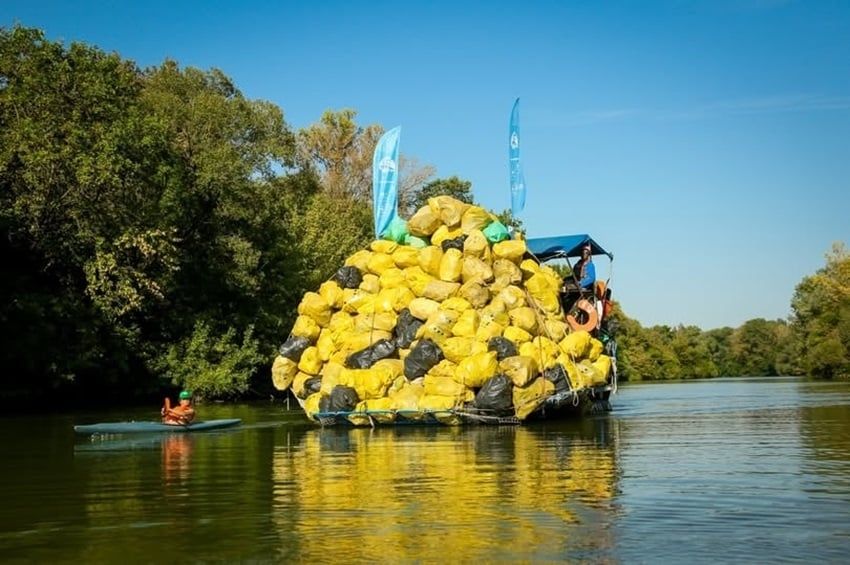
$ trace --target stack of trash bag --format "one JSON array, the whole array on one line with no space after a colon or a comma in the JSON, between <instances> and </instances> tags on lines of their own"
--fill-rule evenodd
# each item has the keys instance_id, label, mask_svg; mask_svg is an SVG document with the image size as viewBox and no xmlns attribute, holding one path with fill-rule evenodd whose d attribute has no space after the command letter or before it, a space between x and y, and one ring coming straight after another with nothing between
<instances>
[{"instance_id":1,"label":"stack of trash bag","mask_svg":"<svg viewBox=\"0 0 850 565\"><path fill-rule=\"evenodd\" d=\"M585 331L571 331L564 319L559 294L562 278L551 268L540 264L527 252L526 243L520 236L513 237L491 212L445 195L429 199L407 222L396 222L381 239L348 257L343 266L315 292L306 292L299 305L297 318L272 367L273 384L280 391L291 389L310 419L321 413L344 413L354 425L394 422L397 418L416 420L432 415L448 424L461 421L455 415L467 412L525 419L552 394L606 384L613 361L603 353L603 344Z\"/></svg>"}]
</instances>

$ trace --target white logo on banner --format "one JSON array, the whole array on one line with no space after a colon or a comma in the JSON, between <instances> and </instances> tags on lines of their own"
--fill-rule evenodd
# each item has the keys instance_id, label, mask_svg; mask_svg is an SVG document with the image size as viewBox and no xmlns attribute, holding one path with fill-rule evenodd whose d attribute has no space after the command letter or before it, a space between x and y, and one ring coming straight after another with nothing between
<instances>
[{"instance_id":1,"label":"white logo on banner","mask_svg":"<svg viewBox=\"0 0 850 565\"><path fill-rule=\"evenodd\" d=\"M518 136L515 131L511 136L510 141L510 147L513 149L517 149L519 146L519 140Z\"/></svg>"},{"instance_id":2,"label":"white logo on banner","mask_svg":"<svg viewBox=\"0 0 850 565\"><path fill-rule=\"evenodd\" d=\"M389 171L396 171L396 164L394 160L389 157L384 157L379 163L378 167L381 172L385 173Z\"/></svg>"}]
</instances>

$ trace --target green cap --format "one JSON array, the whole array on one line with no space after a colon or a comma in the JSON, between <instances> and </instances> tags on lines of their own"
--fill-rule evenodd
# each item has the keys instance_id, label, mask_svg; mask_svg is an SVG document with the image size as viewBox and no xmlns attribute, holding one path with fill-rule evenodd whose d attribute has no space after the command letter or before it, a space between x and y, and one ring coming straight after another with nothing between
<instances>
[{"instance_id":1,"label":"green cap","mask_svg":"<svg viewBox=\"0 0 850 565\"><path fill-rule=\"evenodd\" d=\"M184 390L179 393L179 399L182 400L187 399L191 399L192 394L188 391Z\"/></svg>"}]
</instances>

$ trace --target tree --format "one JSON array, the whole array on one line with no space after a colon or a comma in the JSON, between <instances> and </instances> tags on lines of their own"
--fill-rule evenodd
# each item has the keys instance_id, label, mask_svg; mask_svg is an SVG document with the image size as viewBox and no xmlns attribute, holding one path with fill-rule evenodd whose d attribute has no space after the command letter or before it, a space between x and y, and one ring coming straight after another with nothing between
<instances>
[{"instance_id":1,"label":"tree","mask_svg":"<svg viewBox=\"0 0 850 565\"><path fill-rule=\"evenodd\" d=\"M796 288L792 303L792 329L802 367L808 374L829 378L850 376L850 257L844 243L835 243L826 257L826 266L810 277L805 277Z\"/></svg>"},{"instance_id":2,"label":"tree","mask_svg":"<svg viewBox=\"0 0 850 565\"><path fill-rule=\"evenodd\" d=\"M362 201L369 201L371 195L373 154L378 141L384 131L381 126L374 124L364 127L358 126L355 120L357 113L354 109L343 109L339 111L326 110L318 122L298 131L298 152L302 165L312 167L317 171L322 185L332 196L342 195Z\"/></svg>"}]
</instances>

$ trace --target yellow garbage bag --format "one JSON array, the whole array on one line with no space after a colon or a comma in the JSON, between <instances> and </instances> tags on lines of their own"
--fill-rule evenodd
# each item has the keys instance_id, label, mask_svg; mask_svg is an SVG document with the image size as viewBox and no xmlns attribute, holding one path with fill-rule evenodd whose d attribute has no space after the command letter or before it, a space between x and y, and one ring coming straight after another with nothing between
<instances>
[{"instance_id":1,"label":"yellow garbage bag","mask_svg":"<svg viewBox=\"0 0 850 565\"><path fill-rule=\"evenodd\" d=\"M361 250L356 252L347 258L344 263L345 266L354 266L362 273L368 271L368 265L373 253L368 250Z\"/></svg>"},{"instance_id":2,"label":"yellow garbage bag","mask_svg":"<svg viewBox=\"0 0 850 565\"><path fill-rule=\"evenodd\" d=\"M493 271L495 279L503 278L507 280L509 284L519 284L523 279L523 274L519 267L512 261L505 259L496 259L493 263Z\"/></svg>"},{"instance_id":3,"label":"yellow garbage bag","mask_svg":"<svg viewBox=\"0 0 850 565\"><path fill-rule=\"evenodd\" d=\"M497 353L494 351L486 351L471 355L463 359L459 362L455 373L454 380L469 388L474 388L481 387L486 381L497 373L499 369L499 364L497 360Z\"/></svg>"},{"instance_id":4,"label":"yellow garbage bag","mask_svg":"<svg viewBox=\"0 0 850 565\"><path fill-rule=\"evenodd\" d=\"M403 412L419 412L419 401L424 394L424 386L416 384L408 384L390 396L393 402L393 407L396 411ZM407 418L410 414L404 414Z\"/></svg>"},{"instance_id":5,"label":"yellow garbage bag","mask_svg":"<svg viewBox=\"0 0 850 565\"><path fill-rule=\"evenodd\" d=\"M431 210L429 206L423 206L412 216L408 222L408 230L411 235L422 237L427 237L433 234L440 226L442 222L439 215Z\"/></svg>"},{"instance_id":6,"label":"yellow garbage bag","mask_svg":"<svg viewBox=\"0 0 850 565\"><path fill-rule=\"evenodd\" d=\"M490 294L486 287L477 281L471 281L462 285L458 292L458 295L466 300L471 304L473 308L483 308L490 302Z\"/></svg>"},{"instance_id":7,"label":"yellow garbage bag","mask_svg":"<svg viewBox=\"0 0 850 565\"><path fill-rule=\"evenodd\" d=\"M345 369L340 376L340 383L347 383L355 389L359 398L362 400L381 398L385 396L388 387L392 380L387 378L387 372L371 369Z\"/></svg>"},{"instance_id":8,"label":"yellow garbage bag","mask_svg":"<svg viewBox=\"0 0 850 565\"><path fill-rule=\"evenodd\" d=\"M443 254L441 247L432 245L423 248L418 251L419 255L418 264L422 271L434 277L439 277L440 270Z\"/></svg>"},{"instance_id":9,"label":"yellow garbage bag","mask_svg":"<svg viewBox=\"0 0 850 565\"><path fill-rule=\"evenodd\" d=\"M525 387L513 387L513 404L515 408L515 414L518 419L523 420L536 409L550 396L554 393L554 384L543 377L539 377Z\"/></svg>"},{"instance_id":10,"label":"yellow garbage bag","mask_svg":"<svg viewBox=\"0 0 850 565\"><path fill-rule=\"evenodd\" d=\"M420 250L410 246L399 246L391 255L396 267L402 269L419 265L419 254Z\"/></svg>"},{"instance_id":11,"label":"yellow garbage bag","mask_svg":"<svg viewBox=\"0 0 850 565\"><path fill-rule=\"evenodd\" d=\"M462 311L457 323L452 328L452 334L459 337L465 337L472 338L477 332L479 324L479 315L477 311L469 308L468 310Z\"/></svg>"},{"instance_id":12,"label":"yellow garbage bag","mask_svg":"<svg viewBox=\"0 0 850 565\"><path fill-rule=\"evenodd\" d=\"M395 312L395 304L398 294L399 288L382 288L377 294L373 302L373 309L375 313Z\"/></svg>"},{"instance_id":13,"label":"yellow garbage bag","mask_svg":"<svg viewBox=\"0 0 850 565\"><path fill-rule=\"evenodd\" d=\"M461 297L457 296L453 296L443 301L440 305L440 309L445 309L454 310L458 312L462 313L472 308L472 305L465 299Z\"/></svg>"},{"instance_id":14,"label":"yellow garbage bag","mask_svg":"<svg viewBox=\"0 0 850 565\"><path fill-rule=\"evenodd\" d=\"M445 340L441 347L441 348L446 359L454 363L458 363L462 360L470 355L474 339L471 337L450 337Z\"/></svg>"},{"instance_id":15,"label":"yellow garbage bag","mask_svg":"<svg viewBox=\"0 0 850 565\"><path fill-rule=\"evenodd\" d=\"M475 335L475 340L486 345L491 338L501 336L505 329L503 325L491 319L485 323L483 322L479 323L479 325Z\"/></svg>"},{"instance_id":16,"label":"yellow garbage bag","mask_svg":"<svg viewBox=\"0 0 850 565\"><path fill-rule=\"evenodd\" d=\"M446 396L430 394L426 393L419 399L418 404L419 410L426 412L436 412L450 410L458 403L458 398L451 396Z\"/></svg>"},{"instance_id":17,"label":"yellow garbage bag","mask_svg":"<svg viewBox=\"0 0 850 565\"><path fill-rule=\"evenodd\" d=\"M429 282L437 279L426 273L422 268L418 267L410 267L404 270L405 278L407 282L407 285L416 296L421 296Z\"/></svg>"},{"instance_id":18,"label":"yellow garbage bag","mask_svg":"<svg viewBox=\"0 0 850 565\"><path fill-rule=\"evenodd\" d=\"M321 374L323 385L326 380L330 382L337 383L340 374L345 368L343 364L332 361L325 363L321 371Z\"/></svg>"},{"instance_id":19,"label":"yellow garbage bag","mask_svg":"<svg viewBox=\"0 0 850 565\"><path fill-rule=\"evenodd\" d=\"M296 319L295 323L292 329L291 333L295 336L307 338L311 343L315 343L320 333L321 329L314 319L305 315L299 315Z\"/></svg>"},{"instance_id":20,"label":"yellow garbage bag","mask_svg":"<svg viewBox=\"0 0 850 565\"><path fill-rule=\"evenodd\" d=\"M361 308L368 307L374 304L375 295L359 288L357 289L344 289L343 293L344 295L342 310L350 314L358 312Z\"/></svg>"},{"instance_id":21,"label":"yellow garbage bag","mask_svg":"<svg viewBox=\"0 0 850 565\"><path fill-rule=\"evenodd\" d=\"M586 357L590 347L591 336L588 331L581 330L570 333L559 343L560 349L577 360Z\"/></svg>"},{"instance_id":22,"label":"yellow garbage bag","mask_svg":"<svg viewBox=\"0 0 850 565\"><path fill-rule=\"evenodd\" d=\"M331 312L330 306L320 294L313 292L307 292L304 295L297 309L299 315L305 315L311 317L321 327L327 326L330 320Z\"/></svg>"},{"instance_id":23,"label":"yellow garbage bag","mask_svg":"<svg viewBox=\"0 0 850 565\"><path fill-rule=\"evenodd\" d=\"M337 346L341 344L343 340L339 338L342 334L350 332L354 329L354 319L352 315L346 312L340 311L333 314L327 329L330 331L334 342Z\"/></svg>"},{"instance_id":24,"label":"yellow garbage bag","mask_svg":"<svg viewBox=\"0 0 850 565\"><path fill-rule=\"evenodd\" d=\"M294 378L298 371L297 363L288 358L278 355L275 359L272 366L272 378L273 384L277 390L284 391L288 389L292 384Z\"/></svg>"},{"instance_id":25,"label":"yellow garbage bag","mask_svg":"<svg viewBox=\"0 0 850 565\"><path fill-rule=\"evenodd\" d=\"M315 420L316 418L315 414L319 412L319 404L322 397L322 393L318 392L311 395L304 401L303 408L305 413L310 419Z\"/></svg>"},{"instance_id":26,"label":"yellow garbage bag","mask_svg":"<svg viewBox=\"0 0 850 565\"><path fill-rule=\"evenodd\" d=\"M425 373L435 377L442 377L453 378L457 368L457 364L447 359L443 359L436 365L432 367Z\"/></svg>"},{"instance_id":27,"label":"yellow garbage bag","mask_svg":"<svg viewBox=\"0 0 850 565\"><path fill-rule=\"evenodd\" d=\"M343 289L334 281L326 281L320 285L319 294L331 308L337 309L341 308L343 300Z\"/></svg>"},{"instance_id":28,"label":"yellow garbage bag","mask_svg":"<svg viewBox=\"0 0 850 565\"><path fill-rule=\"evenodd\" d=\"M497 296L504 303L506 308L509 310L526 306L526 293L520 288L513 285L509 285L500 291Z\"/></svg>"},{"instance_id":29,"label":"yellow garbage bag","mask_svg":"<svg viewBox=\"0 0 850 565\"><path fill-rule=\"evenodd\" d=\"M477 281L487 283L493 282L494 278L492 269L484 260L471 256L467 256L462 263L462 267L461 276L464 283L472 281Z\"/></svg>"},{"instance_id":30,"label":"yellow garbage bag","mask_svg":"<svg viewBox=\"0 0 850 565\"><path fill-rule=\"evenodd\" d=\"M540 336L536 336L529 342L524 343L519 346L519 354L534 358L538 363L541 368L545 369L550 367L556 363L560 352L558 345L547 338Z\"/></svg>"},{"instance_id":31,"label":"yellow garbage bag","mask_svg":"<svg viewBox=\"0 0 850 565\"><path fill-rule=\"evenodd\" d=\"M345 335L341 348L347 355L364 349L383 339L392 339L392 332L376 329L369 332L350 332Z\"/></svg>"},{"instance_id":32,"label":"yellow garbage bag","mask_svg":"<svg viewBox=\"0 0 850 565\"><path fill-rule=\"evenodd\" d=\"M480 207L472 205L463 214L461 222L462 232L468 234L475 230L482 230L490 224L493 220L493 219L489 212Z\"/></svg>"},{"instance_id":33,"label":"yellow garbage bag","mask_svg":"<svg viewBox=\"0 0 850 565\"><path fill-rule=\"evenodd\" d=\"M379 276L371 273L367 273L363 275L359 289L367 293L372 294L376 294L380 291L381 287L380 280Z\"/></svg>"},{"instance_id":34,"label":"yellow garbage bag","mask_svg":"<svg viewBox=\"0 0 850 565\"><path fill-rule=\"evenodd\" d=\"M602 342L594 338L591 338L589 347L587 353L587 357L591 362L595 362L600 356L604 348Z\"/></svg>"},{"instance_id":35,"label":"yellow garbage bag","mask_svg":"<svg viewBox=\"0 0 850 565\"><path fill-rule=\"evenodd\" d=\"M540 264L531 258L522 260L519 264L519 268L521 271L524 281L529 279L536 274L540 272Z\"/></svg>"},{"instance_id":36,"label":"yellow garbage bag","mask_svg":"<svg viewBox=\"0 0 850 565\"><path fill-rule=\"evenodd\" d=\"M422 293L423 297L441 302L456 294L460 288L460 283L454 282L447 282L440 280L431 280L426 285Z\"/></svg>"},{"instance_id":37,"label":"yellow garbage bag","mask_svg":"<svg viewBox=\"0 0 850 565\"><path fill-rule=\"evenodd\" d=\"M517 355L504 358L499 363L499 370L510 378L514 385L520 387L525 386L538 376L540 372L539 367L535 358L523 355Z\"/></svg>"},{"instance_id":38,"label":"yellow garbage bag","mask_svg":"<svg viewBox=\"0 0 850 565\"><path fill-rule=\"evenodd\" d=\"M607 383L608 377L611 370L612 364L611 358L609 356L600 354L596 360L591 363L596 372L596 381L593 383L601 385Z\"/></svg>"},{"instance_id":39,"label":"yellow garbage bag","mask_svg":"<svg viewBox=\"0 0 850 565\"><path fill-rule=\"evenodd\" d=\"M420 320L425 321L432 315L440 309L440 303L434 300L422 297L411 300L408 306L410 312L412 316Z\"/></svg>"},{"instance_id":40,"label":"yellow garbage bag","mask_svg":"<svg viewBox=\"0 0 850 565\"><path fill-rule=\"evenodd\" d=\"M465 398L468 388L449 377L439 377L428 374L426 374L423 382L425 395L435 395L459 398Z\"/></svg>"},{"instance_id":41,"label":"yellow garbage bag","mask_svg":"<svg viewBox=\"0 0 850 565\"><path fill-rule=\"evenodd\" d=\"M380 285L381 289L387 289L407 286L406 279L404 271L395 267L385 270L379 277Z\"/></svg>"},{"instance_id":42,"label":"yellow garbage bag","mask_svg":"<svg viewBox=\"0 0 850 565\"><path fill-rule=\"evenodd\" d=\"M566 336L567 328L567 324L560 319L547 317L544 322L545 335L551 340L557 343L561 341Z\"/></svg>"},{"instance_id":43,"label":"yellow garbage bag","mask_svg":"<svg viewBox=\"0 0 850 565\"><path fill-rule=\"evenodd\" d=\"M519 263L526 252L527 248L525 241L521 240L507 240L494 244L492 248L493 254L496 259L506 259L514 262Z\"/></svg>"},{"instance_id":44,"label":"yellow garbage bag","mask_svg":"<svg viewBox=\"0 0 850 565\"><path fill-rule=\"evenodd\" d=\"M373 364L372 369L384 373L387 381L393 383L398 377L403 375L404 367L403 361L399 359L381 359Z\"/></svg>"},{"instance_id":45,"label":"yellow garbage bag","mask_svg":"<svg viewBox=\"0 0 850 565\"><path fill-rule=\"evenodd\" d=\"M386 240L375 240L371 242L370 247L371 250L376 253L388 254L392 254L398 247L398 243L394 241Z\"/></svg>"},{"instance_id":46,"label":"yellow garbage bag","mask_svg":"<svg viewBox=\"0 0 850 565\"><path fill-rule=\"evenodd\" d=\"M462 229L458 228L453 230L445 225L441 225L432 235L430 239L432 245L441 246L443 241L452 240L463 235Z\"/></svg>"},{"instance_id":47,"label":"yellow garbage bag","mask_svg":"<svg viewBox=\"0 0 850 565\"><path fill-rule=\"evenodd\" d=\"M488 241L480 229L474 229L469 231L467 237L464 241L463 250L463 255L466 257L472 256L483 260L489 256L489 243Z\"/></svg>"},{"instance_id":48,"label":"yellow garbage bag","mask_svg":"<svg viewBox=\"0 0 850 565\"><path fill-rule=\"evenodd\" d=\"M502 336L518 345L529 341L532 339L532 335L526 331L516 326L508 326L503 330Z\"/></svg>"},{"instance_id":49,"label":"yellow garbage bag","mask_svg":"<svg viewBox=\"0 0 850 565\"><path fill-rule=\"evenodd\" d=\"M447 339L452 336L451 329L457 322L460 316L458 312L447 310L437 310L432 314L420 328L417 333L417 338L426 338L431 340L440 345Z\"/></svg>"},{"instance_id":50,"label":"yellow garbage bag","mask_svg":"<svg viewBox=\"0 0 850 565\"><path fill-rule=\"evenodd\" d=\"M509 312L511 324L524 330L531 334L535 333L537 329L537 317L535 311L529 307L525 306L516 308L515 308Z\"/></svg>"},{"instance_id":51,"label":"yellow garbage bag","mask_svg":"<svg viewBox=\"0 0 850 565\"><path fill-rule=\"evenodd\" d=\"M438 216L445 225L451 228L460 224L464 213L469 209L470 205L447 195L443 195L434 197L428 199L428 205L432 213Z\"/></svg>"},{"instance_id":52,"label":"yellow garbage bag","mask_svg":"<svg viewBox=\"0 0 850 565\"><path fill-rule=\"evenodd\" d=\"M444 281L451 282L456 282L460 280L463 266L463 254L459 249L450 248L443 253L439 270L439 278Z\"/></svg>"},{"instance_id":53,"label":"yellow garbage bag","mask_svg":"<svg viewBox=\"0 0 850 565\"><path fill-rule=\"evenodd\" d=\"M401 287L392 290L397 291L395 300L393 306L394 309L397 313L408 307L412 300L416 298L415 294L407 287Z\"/></svg>"},{"instance_id":54,"label":"yellow garbage bag","mask_svg":"<svg viewBox=\"0 0 850 565\"><path fill-rule=\"evenodd\" d=\"M354 317L354 328L356 332L367 333L376 330L380 330L388 332L392 332L396 325L397 321L397 315L393 312L387 312L375 314L361 314Z\"/></svg>"},{"instance_id":55,"label":"yellow garbage bag","mask_svg":"<svg viewBox=\"0 0 850 565\"><path fill-rule=\"evenodd\" d=\"M319 355L318 347L314 346L311 346L305 349L298 364L298 369L303 372L314 376L319 374L322 367L322 361Z\"/></svg>"},{"instance_id":56,"label":"yellow garbage bag","mask_svg":"<svg viewBox=\"0 0 850 565\"><path fill-rule=\"evenodd\" d=\"M367 267L368 271L379 276L386 270L390 268L395 268L395 263L393 260L391 255L384 253L373 253L368 262Z\"/></svg>"},{"instance_id":57,"label":"yellow garbage bag","mask_svg":"<svg viewBox=\"0 0 850 565\"><path fill-rule=\"evenodd\" d=\"M328 328L326 328L321 331L316 344L319 357L323 362L327 362L336 350L336 345L333 336L333 331Z\"/></svg>"}]
</instances>

